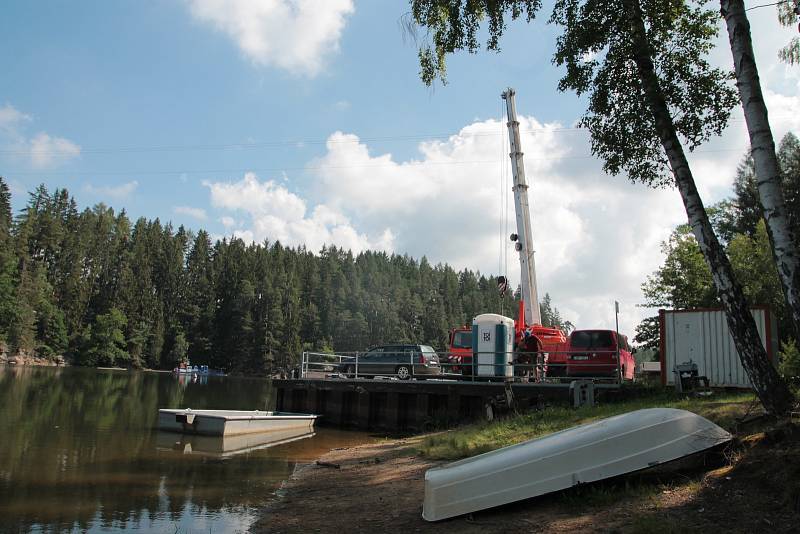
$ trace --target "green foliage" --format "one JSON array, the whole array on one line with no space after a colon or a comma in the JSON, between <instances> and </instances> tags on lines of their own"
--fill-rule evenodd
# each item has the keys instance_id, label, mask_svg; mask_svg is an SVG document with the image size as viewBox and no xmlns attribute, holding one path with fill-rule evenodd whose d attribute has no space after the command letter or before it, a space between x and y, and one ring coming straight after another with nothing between
<instances>
[{"instance_id":1,"label":"green foliage","mask_svg":"<svg viewBox=\"0 0 800 534\"><path fill-rule=\"evenodd\" d=\"M557 307L553 306L549 293L545 293L544 297L540 303L540 310L542 325L561 329L563 331L567 334L574 329L573 323L568 320L563 319Z\"/></svg>"},{"instance_id":2,"label":"green foliage","mask_svg":"<svg viewBox=\"0 0 800 534\"><path fill-rule=\"evenodd\" d=\"M573 90L579 95L588 94L589 108L579 123L591 131L592 152L604 160L604 170L615 175L623 172L632 180L655 186L672 184L673 178L649 102L645 95L640 73L632 59L637 48L631 37L631 23L622 2L578 2L574 0L557 0L550 21L563 27L564 32L557 40L554 64L566 67L566 73L559 83L559 90ZM637 3L643 16L649 53L658 81L660 93L670 111L676 131L691 150L725 129L731 108L738 102L730 73L712 67L705 58L714 45L719 13L678 0L646 0Z\"/></svg>"},{"instance_id":3,"label":"green foliage","mask_svg":"<svg viewBox=\"0 0 800 534\"><path fill-rule=\"evenodd\" d=\"M188 362L188 353L189 345L183 332L179 330L176 335L173 344L173 346L170 352L170 361L177 365L183 362Z\"/></svg>"},{"instance_id":4,"label":"green foliage","mask_svg":"<svg viewBox=\"0 0 800 534\"><path fill-rule=\"evenodd\" d=\"M793 29L796 28L800 18L794 11L798 2L786 1L777 3L779 23L783 26L789 27ZM779 51L778 55L781 60L792 65L800 63L800 38L794 36L789 43Z\"/></svg>"},{"instance_id":5,"label":"green foliage","mask_svg":"<svg viewBox=\"0 0 800 534\"><path fill-rule=\"evenodd\" d=\"M189 356L194 364L206 364L231 371L269 373L296 365L304 348L323 352L363 350L373 344L406 341L424 343L443 349L448 328L466 322L479 313L517 310L511 298L502 304L491 279L469 270L457 272L447 265L431 266L427 260L375 252L353 253L327 246L316 255L302 248L287 248L278 243L249 244L235 238L212 242L207 232L201 230L194 237L182 228L143 218L131 223L124 211L118 213L102 204L80 212L65 189L50 193L41 186L32 193L27 206L12 224L7 246L0 248L0 339L7 338L14 346L49 356L64 353L82 365L130 365L136 367L173 367L176 361Z\"/></svg>"},{"instance_id":6,"label":"green foliage","mask_svg":"<svg viewBox=\"0 0 800 534\"><path fill-rule=\"evenodd\" d=\"M787 379L792 379L796 381L800 381L800 350L794 340L790 340L782 343L780 354L779 372Z\"/></svg>"},{"instance_id":7,"label":"green foliage","mask_svg":"<svg viewBox=\"0 0 800 534\"><path fill-rule=\"evenodd\" d=\"M718 302L710 271L695 238L688 225L680 225L671 235L668 241L662 244L662 252L666 255L664 263L642 286L646 306L655 307L668 307L680 309L715 306Z\"/></svg>"},{"instance_id":8,"label":"green foliage","mask_svg":"<svg viewBox=\"0 0 800 534\"><path fill-rule=\"evenodd\" d=\"M109 313L96 316L90 330L87 343L81 354L83 365L104 365L108 366L125 365L129 359L129 355L127 351L123 332L127 324L127 320L122 312L116 308L112 308Z\"/></svg>"},{"instance_id":9,"label":"green foliage","mask_svg":"<svg viewBox=\"0 0 800 534\"><path fill-rule=\"evenodd\" d=\"M506 28L505 15L514 20L525 15L527 22L531 21L541 6L541 0L411 0L411 19L406 26L416 38L418 28L426 28L418 53L420 64L420 76L424 83L430 86L438 78L446 84L446 55L459 50L466 50L471 53L476 53L480 46L478 34L482 23L487 21L488 33L486 48L491 51L500 51L499 40Z\"/></svg>"},{"instance_id":10,"label":"green foliage","mask_svg":"<svg viewBox=\"0 0 800 534\"><path fill-rule=\"evenodd\" d=\"M656 316L652 316L644 319L636 326L635 331L634 341L637 346L641 348L654 350L659 348L660 342L660 335L659 318Z\"/></svg>"},{"instance_id":11,"label":"green foliage","mask_svg":"<svg viewBox=\"0 0 800 534\"><path fill-rule=\"evenodd\" d=\"M709 213L726 245L726 251L736 278L741 284L746 297L752 305L768 305L777 315L779 335L785 339L792 330L791 319L785 303L758 197L752 160L748 154L737 169L734 185L734 196L719 203ZM718 305L710 272L689 228L682 224L661 247L665 257L664 263L642 286L646 306L685 309ZM795 135L789 132L781 141L778 153L783 179L783 188L786 198L787 212L792 225L800 224L800 143ZM658 346L658 326L653 317L644 321L637 328L636 342L648 346Z\"/></svg>"}]
</instances>

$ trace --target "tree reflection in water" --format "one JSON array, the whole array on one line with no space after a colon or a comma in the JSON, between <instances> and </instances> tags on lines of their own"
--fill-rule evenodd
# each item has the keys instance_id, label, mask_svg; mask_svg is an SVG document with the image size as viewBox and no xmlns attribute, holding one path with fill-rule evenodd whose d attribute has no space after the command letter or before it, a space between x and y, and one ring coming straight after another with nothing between
<instances>
[{"instance_id":1,"label":"tree reflection in water","mask_svg":"<svg viewBox=\"0 0 800 534\"><path fill-rule=\"evenodd\" d=\"M123 528L157 529L161 527L225 530L246 529L254 518L252 510L263 504L285 478L289 477L297 461L308 461L332 447L364 441L365 435L331 431L308 439L228 457L186 455L180 450L157 448L155 427L158 408L179 407L230 409L270 409L267 400L272 398L271 384L268 380L210 376L207 383L180 384L172 374L84 369L22 368L0 367L0 530L9 531Z\"/></svg>"}]
</instances>

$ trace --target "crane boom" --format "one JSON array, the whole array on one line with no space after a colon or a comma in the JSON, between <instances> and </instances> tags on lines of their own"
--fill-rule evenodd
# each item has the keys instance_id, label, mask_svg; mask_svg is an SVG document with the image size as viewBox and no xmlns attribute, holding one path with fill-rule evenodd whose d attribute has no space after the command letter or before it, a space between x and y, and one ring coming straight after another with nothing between
<instances>
[{"instance_id":1,"label":"crane boom","mask_svg":"<svg viewBox=\"0 0 800 534\"><path fill-rule=\"evenodd\" d=\"M514 184L512 189L514 194L518 241L515 246L519 253L521 276L522 299L525 307L525 317L530 324L541 325L541 318L536 280L534 253L532 242L532 233L528 193L528 187L525 176L523 157L520 140L519 125L516 114L515 97L515 90L509 87L501 96L506 101L510 147L510 154Z\"/></svg>"}]
</instances>

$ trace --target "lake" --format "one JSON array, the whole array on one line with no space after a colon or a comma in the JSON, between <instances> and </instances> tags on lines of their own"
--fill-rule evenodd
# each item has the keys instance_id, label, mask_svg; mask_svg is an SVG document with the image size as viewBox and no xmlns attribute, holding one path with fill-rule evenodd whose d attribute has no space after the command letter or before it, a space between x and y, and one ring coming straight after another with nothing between
<instances>
[{"instance_id":1,"label":"lake","mask_svg":"<svg viewBox=\"0 0 800 534\"><path fill-rule=\"evenodd\" d=\"M257 443L227 445L224 454L218 441L213 443L155 430L158 408L272 409L272 386L268 380L232 377L178 377L168 373L101 370L81 368L0 367L0 532L111 532L130 530L162 532L245 532L256 519L258 509L270 499L297 466L314 460L329 449L370 441L368 434L321 428L312 436L273 446Z\"/></svg>"}]
</instances>

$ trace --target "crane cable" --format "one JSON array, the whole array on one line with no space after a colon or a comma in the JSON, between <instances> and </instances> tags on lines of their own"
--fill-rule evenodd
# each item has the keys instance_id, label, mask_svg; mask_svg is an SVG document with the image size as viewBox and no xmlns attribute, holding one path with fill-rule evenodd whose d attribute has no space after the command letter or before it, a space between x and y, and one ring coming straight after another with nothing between
<instances>
[{"instance_id":1,"label":"crane cable","mask_svg":"<svg viewBox=\"0 0 800 534\"><path fill-rule=\"evenodd\" d=\"M505 179L505 168L503 164L503 155L505 144L502 134L503 120L503 101L501 101L501 110L499 124L501 129L500 144L500 160L499 175L500 203L499 207L500 221L500 246L498 260L498 282L500 277L504 275L504 247L505 245L503 236L505 225L504 197ZM504 292L500 289L500 310L501 316L504 312Z\"/></svg>"},{"instance_id":2,"label":"crane cable","mask_svg":"<svg viewBox=\"0 0 800 534\"><path fill-rule=\"evenodd\" d=\"M502 100L500 108L500 116L499 125L501 129L500 144L500 229L499 274L504 279L505 289L501 291L501 314L504 314L505 294L509 287L508 274L508 244L506 240L508 234L509 222L509 185L510 179L509 158L510 144L507 144L507 131L502 131L508 127L504 120L506 113L506 102Z\"/></svg>"}]
</instances>

